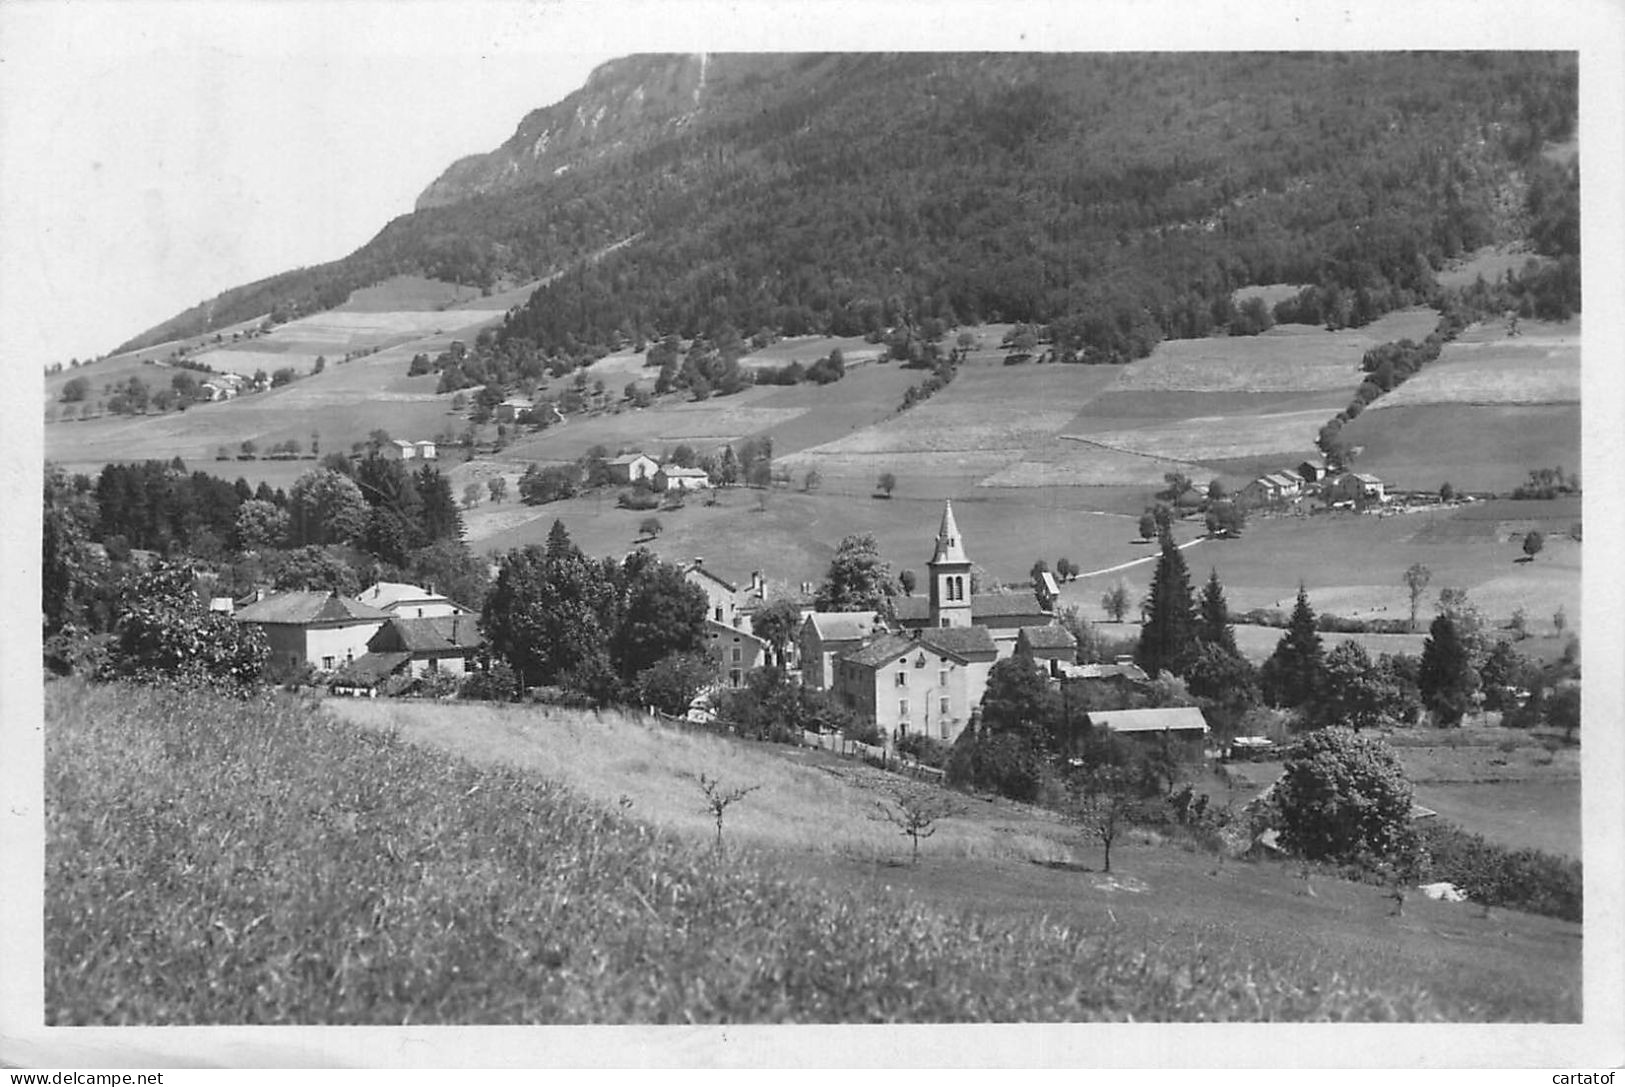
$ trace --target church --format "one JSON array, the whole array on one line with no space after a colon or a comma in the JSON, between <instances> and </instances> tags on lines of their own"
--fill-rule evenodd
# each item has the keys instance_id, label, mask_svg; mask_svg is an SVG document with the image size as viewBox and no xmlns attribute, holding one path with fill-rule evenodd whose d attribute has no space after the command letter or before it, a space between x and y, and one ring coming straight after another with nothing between
<instances>
[{"instance_id":1,"label":"church","mask_svg":"<svg viewBox=\"0 0 1625 1087\"><path fill-rule=\"evenodd\" d=\"M1021 640L1043 664L1051 659L1071 663L1077 648L1069 632L1055 622L1052 597L1042 600L1036 591L1012 593L974 593L972 586L972 566L949 500L927 566L927 595L897 600L894 629L880 629L856 648L847 647L831 661L829 686L848 709L877 726L889 747L906 734L919 733L950 743L965 728L983 698L992 664L1013 654Z\"/></svg>"}]
</instances>

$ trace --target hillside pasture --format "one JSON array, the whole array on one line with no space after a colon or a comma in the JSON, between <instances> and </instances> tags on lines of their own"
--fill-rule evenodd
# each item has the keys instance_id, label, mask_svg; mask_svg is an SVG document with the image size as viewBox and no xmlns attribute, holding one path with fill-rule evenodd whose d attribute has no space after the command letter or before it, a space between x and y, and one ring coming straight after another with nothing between
<instances>
[{"instance_id":1,"label":"hillside pasture","mask_svg":"<svg viewBox=\"0 0 1625 1087\"><path fill-rule=\"evenodd\" d=\"M331 312L370 312L435 311L444 310L460 304L470 304L480 299L482 293L478 288L412 275L398 275L377 284L354 291L345 302ZM494 309L499 307L489 305L482 308Z\"/></svg>"},{"instance_id":2,"label":"hillside pasture","mask_svg":"<svg viewBox=\"0 0 1625 1087\"><path fill-rule=\"evenodd\" d=\"M1071 435L1062 435L1035 445L1026 456L979 481L978 486L1010 488L1106 486L1162 489L1165 473L1177 471L1190 475L1202 471L1199 465L1153 454L1115 448Z\"/></svg>"},{"instance_id":3,"label":"hillside pasture","mask_svg":"<svg viewBox=\"0 0 1625 1087\"><path fill-rule=\"evenodd\" d=\"M1161 342L1148 358L1124 366L1118 390L1152 390L1182 392L1252 392L1271 393L1345 390L1351 394L1360 382L1359 361L1369 348L1401 338L1423 339L1435 326L1438 316L1431 310L1418 307L1391 313L1362 328L1331 332L1310 326L1280 325L1254 337L1215 337Z\"/></svg>"},{"instance_id":4,"label":"hillside pasture","mask_svg":"<svg viewBox=\"0 0 1625 1087\"><path fill-rule=\"evenodd\" d=\"M1439 358L1406 382L1372 404L1369 410L1378 411L1432 404L1501 405L1539 405L1579 402L1581 393L1580 349L1581 339L1578 319L1561 325L1528 322L1516 338L1505 335L1498 323L1482 323L1442 349Z\"/></svg>"},{"instance_id":5,"label":"hillside pasture","mask_svg":"<svg viewBox=\"0 0 1625 1087\"><path fill-rule=\"evenodd\" d=\"M1342 433L1351 445L1360 448L1359 470L1374 473L1394 487L1432 491L1448 480L1457 490L1506 494L1525 481L1530 469L1560 465L1576 467L1581 464L1581 409L1578 403L1529 405L1428 404L1368 411L1344 427Z\"/></svg>"},{"instance_id":6,"label":"hillside pasture","mask_svg":"<svg viewBox=\"0 0 1625 1087\"><path fill-rule=\"evenodd\" d=\"M950 480L959 488L998 472L1026 456L1028 449L1052 437L1075 415L1078 405L1117 379L1113 368L1053 365L1005 367L996 363L972 363L963 366L953 383L922 404L840 438L800 450L784 459L785 466L798 473L815 466L826 478L870 482L885 470L916 479Z\"/></svg>"},{"instance_id":7,"label":"hillside pasture","mask_svg":"<svg viewBox=\"0 0 1625 1087\"><path fill-rule=\"evenodd\" d=\"M1096 430L1084 435L1065 435L1069 440L1171 461L1192 462L1269 455L1278 455L1289 460L1315 454L1314 436L1327 417L1317 410L1289 412L1260 412L1245 416L1215 416L1146 423L1137 427L1118 430Z\"/></svg>"},{"instance_id":8,"label":"hillside pasture","mask_svg":"<svg viewBox=\"0 0 1625 1087\"><path fill-rule=\"evenodd\" d=\"M785 366L792 362L799 362L806 368L835 350L839 350L848 366L861 361L870 361L886 353L888 349L883 345L870 343L863 337L800 336L783 338L761 349L751 351L739 360L742 366L753 369Z\"/></svg>"},{"instance_id":9,"label":"hillside pasture","mask_svg":"<svg viewBox=\"0 0 1625 1087\"><path fill-rule=\"evenodd\" d=\"M1427 565L1433 576L1417 611L1420 632L1431 621L1440 588L1464 587L1492 624L1504 624L1518 607L1524 608L1532 630L1545 630L1555 609L1563 605L1573 627L1578 627L1581 592L1581 547L1572 541L1552 538L1534 563L1522 563L1519 544L1492 536L1443 532L1457 510L1440 510L1384 517L1347 513L1251 518L1241 539L1207 541L1186 555L1194 581L1202 580L1210 568L1216 569L1234 613L1263 607L1290 612L1300 580L1307 588L1313 609L1356 618L1409 619L1409 597L1401 576L1412 563ZM1072 586L1087 617L1100 618L1099 598L1119 574L1081 579ZM1252 648L1270 652L1280 631L1257 635ZM1109 565L1080 558L1085 571ZM1369 635L1361 638L1406 638L1410 635ZM1147 569L1138 584L1148 584ZM1520 506L1543 503L1505 503Z\"/></svg>"}]
</instances>

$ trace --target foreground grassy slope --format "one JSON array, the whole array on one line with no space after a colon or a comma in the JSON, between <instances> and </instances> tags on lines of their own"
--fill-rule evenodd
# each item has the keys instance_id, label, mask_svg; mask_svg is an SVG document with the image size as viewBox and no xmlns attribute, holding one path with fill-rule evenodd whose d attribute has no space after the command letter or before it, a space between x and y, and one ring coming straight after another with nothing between
<instances>
[{"instance_id":1,"label":"foreground grassy slope","mask_svg":"<svg viewBox=\"0 0 1625 1087\"><path fill-rule=\"evenodd\" d=\"M1258 942L1211 937L1165 943L1025 917L1001 921L788 878L768 862L711 853L587 804L566 789L513 769L481 767L348 726L288 700L244 706L197 696L60 682L47 691L46 1021L53 1024L801 1021L1144 1019L1440 1019L1490 1015L1481 998L1430 993L1422 975L1370 969L1357 955L1281 954ZM1493 1013L1528 1020L1575 1013L1541 1001L1545 994Z\"/></svg>"}]
</instances>

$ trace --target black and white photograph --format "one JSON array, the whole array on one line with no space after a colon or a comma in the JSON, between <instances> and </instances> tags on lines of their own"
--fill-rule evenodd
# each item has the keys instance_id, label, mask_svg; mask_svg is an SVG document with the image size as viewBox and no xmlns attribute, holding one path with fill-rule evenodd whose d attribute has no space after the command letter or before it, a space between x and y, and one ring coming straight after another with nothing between
<instances>
[{"instance_id":1,"label":"black and white photograph","mask_svg":"<svg viewBox=\"0 0 1625 1087\"><path fill-rule=\"evenodd\" d=\"M731 1066L1617 1068L1625 1060L1620 592L1621 323L1625 12L1608 4L1029 4L28 2L0 5L0 350L6 373L6 593L25 613L5 628L1 1063L13 1068Z\"/></svg>"}]
</instances>

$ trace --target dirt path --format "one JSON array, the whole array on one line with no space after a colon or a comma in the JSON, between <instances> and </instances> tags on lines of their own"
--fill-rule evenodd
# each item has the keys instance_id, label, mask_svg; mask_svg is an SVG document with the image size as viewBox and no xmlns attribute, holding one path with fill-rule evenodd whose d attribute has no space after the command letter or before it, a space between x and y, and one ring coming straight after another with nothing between
<instances>
[{"instance_id":1,"label":"dirt path","mask_svg":"<svg viewBox=\"0 0 1625 1087\"><path fill-rule=\"evenodd\" d=\"M1078 574L1068 581L1112 573L1154 561L1161 555L1157 554L1149 555L1112 566ZM1207 537L1198 537L1183 544L1176 545L1179 550L1186 550L1204 541Z\"/></svg>"}]
</instances>

